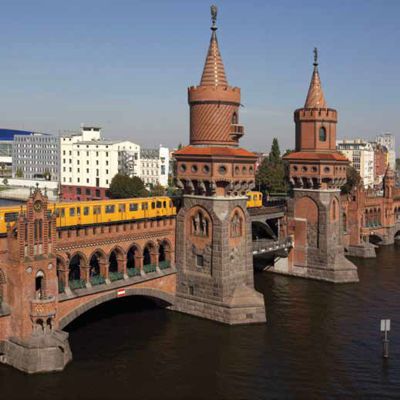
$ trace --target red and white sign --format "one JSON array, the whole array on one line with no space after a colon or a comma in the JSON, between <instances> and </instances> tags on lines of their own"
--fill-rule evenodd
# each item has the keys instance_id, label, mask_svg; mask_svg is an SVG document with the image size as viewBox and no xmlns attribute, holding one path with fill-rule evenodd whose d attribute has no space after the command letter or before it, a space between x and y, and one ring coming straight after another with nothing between
<instances>
[{"instance_id":1,"label":"red and white sign","mask_svg":"<svg viewBox=\"0 0 400 400\"><path fill-rule=\"evenodd\" d=\"M118 290L117 291L117 297L120 297L125 296L126 292L125 289L120 289Z\"/></svg>"}]
</instances>

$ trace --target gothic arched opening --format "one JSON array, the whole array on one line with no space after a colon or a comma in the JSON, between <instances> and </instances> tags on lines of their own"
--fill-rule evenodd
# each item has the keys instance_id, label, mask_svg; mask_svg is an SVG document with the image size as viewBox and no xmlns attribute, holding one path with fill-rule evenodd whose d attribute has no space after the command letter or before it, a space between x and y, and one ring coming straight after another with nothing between
<instances>
[{"instance_id":1,"label":"gothic arched opening","mask_svg":"<svg viewBox=\"0 0 400 400\"><path fill-rule=\"evenodd\" d=\"M35 277L35 295L36 299L44 299L45 297L45 288L44 281L45 277L43 271L38 271Z\"/></svg>"}]
</instances>

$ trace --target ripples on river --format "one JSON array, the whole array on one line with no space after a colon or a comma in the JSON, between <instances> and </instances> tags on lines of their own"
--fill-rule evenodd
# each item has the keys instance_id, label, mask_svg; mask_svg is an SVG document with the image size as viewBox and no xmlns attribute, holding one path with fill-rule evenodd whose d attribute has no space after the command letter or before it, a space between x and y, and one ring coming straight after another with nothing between
<instances>
[{"instance_id":1,"label":"ripples on river","mask_svg":"<svg viewBox=\"0 0 400 400\"><path fill-rule=\"evenodd\" d=\"M139 298L124 298L98 307L77 320L68 327L74 360L62 373L28 376L5 366L0 366L0 399L140 399L144 398L161 399L362 399L400 398L400 268L398 260L400 247L391 246L379 249L378 259L355 261L359 267L360 284L336 285L263 273L256 274L256 287L266 295L268 324L231 327L153 307L151 302ZM392 318L392 331L390 335L390 359L383 362L379 326L380 318Z\"/></svg>"}]
</instances>

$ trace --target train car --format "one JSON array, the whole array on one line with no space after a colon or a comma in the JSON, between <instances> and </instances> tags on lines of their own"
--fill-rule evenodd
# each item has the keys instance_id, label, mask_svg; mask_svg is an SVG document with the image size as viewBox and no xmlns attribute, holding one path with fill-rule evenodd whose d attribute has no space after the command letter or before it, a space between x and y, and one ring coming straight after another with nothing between
<instances>
[{"instance_id":1,"label":"train car","mask_svg":"<svg viewBox=\"0 0 400 400\"><path fill-rule=\"evenodd\" d=\"M247 208L252 208L261 207L262 205L262 192L254 191L250 191L246 193L248 198L247 203Z\"/></svg>"},{"instance_id":2,"label":"train car","mask_svg":"<svg viewBox=\"0 0 400 400\"><path fill-rule=\"evenodd\" d=\"M72 226L81 226L131 220L150 219L176 215L176 208L170 198L166 196L160 196L156 197L121 199L116 199L92 201L66 202L48 204L48 209L56 214L57 228L64 228ZM8 223L12 224L16 221L21 210L25 210L25 206L0 207L0 236L6 233Z\"/></svg>"},{"instance_id":3,"label":"train car","mask_svg":"<svg viewBox=\"0 0 400 400\"><path fill-rule=\"evenodd\" d=\"M100 200L72 202L49 203L48 209L56 214L57 228L66 228L74 226L85 226L123 221L160 218L166 216L172 216L176 215L176 208L171 198L167 196L160 196L156 197ZM19 214L21 210L25 211L25 205L20 206L6 206L0 208L0 235L6 234L7 228L7 224L14 224L17 220ZM248 198L247 203L247 208L262 207L262 192L251 191L247 193Z\"/></svg>"}]
</instances>

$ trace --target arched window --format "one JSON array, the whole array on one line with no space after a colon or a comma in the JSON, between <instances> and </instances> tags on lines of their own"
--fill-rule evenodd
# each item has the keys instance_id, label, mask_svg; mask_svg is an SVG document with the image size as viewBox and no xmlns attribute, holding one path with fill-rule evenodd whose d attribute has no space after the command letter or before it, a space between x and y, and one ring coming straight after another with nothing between
<instances>
[{"instance_id":1,"label":"arched window","mask_svg":"<svg viewBox=\"0 0 400 400\"><path fill-rule=\"evenodd\" d=\"M232 116L232 124L238 124L238 117L236 112L234 112Z\"/></svg>"},{"instance_id":2,"label":"arched window","mask_svg":"<svg viewBox=\"0 0 400 400\"><path fill-rule=\"evenodd\" d=\"M42 271L38 271L35 278L35 289L36 299L41 299L45 298L44 283L44 274Z\"/></svg>"},{"instance_id":3,"label":"arched window","mask_svg":"<svg viewBox=\"0 0 400 400\"><path fill-rule=\"evenodd\" d=\"M325 127L320 127L319 132L319 139L321 142L325 142L326 140L326 131Z\"/></svg>"}]
</instances>

